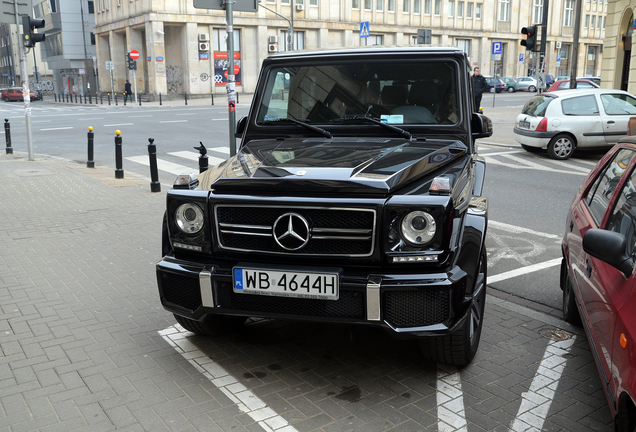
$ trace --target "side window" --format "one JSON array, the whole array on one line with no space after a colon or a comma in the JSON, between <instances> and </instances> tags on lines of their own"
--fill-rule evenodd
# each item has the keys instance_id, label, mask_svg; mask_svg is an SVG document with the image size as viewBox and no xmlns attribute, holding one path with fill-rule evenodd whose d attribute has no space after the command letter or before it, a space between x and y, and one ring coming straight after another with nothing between
<instances>
[{"instance_id":1,"label":"side window","mask_svg":"<svg viewBox=\"0 0 636 432\"><path fill-rule=\"evenodd\" d=\"M588 191L584 200L597 226L600 226L604 215L612 198L614 190L620 181L622 176L634 157L635 152L627 149L623 149L616 154L613 160L609 163L607 167L598 177Z\"/></svg>"},{"instance_id":2,"label":"side window","mask_svg":"<svg viewBox=\"0 0 636 432\"><path fill-rule=\"evenodd\" d=\"M627 238L626 252L629 256L633 256L636 243L636 234L635 230L636 224L636 172L632 172L630 178L625 182L620 195L616 202L615 207L608 221L606 229L623 234Z\"/></svg>"},{"instance_id":3,"label":"side window","mask_svg":"<svg viewBox=\"0 0 636 432\"><path fill-rule=\"evenodd\" d=\"M628 95L622 94L603 94L601 97L602 104L607 115L636 115L636 99Z\"/></svg>"},{"instance_id":4,"label":"side window","mask_svg":"<svg viewBox=\"0 0 636 432\"><path fill-rule=\"evenodd\" d=\"M582 116L599 115L599 110L597 105L596 100L594 95L590 95L586 96L578 97L573 98L565 99L561 102L563 113L566 115L578 116Z\"/></svg>"}]
</instances>

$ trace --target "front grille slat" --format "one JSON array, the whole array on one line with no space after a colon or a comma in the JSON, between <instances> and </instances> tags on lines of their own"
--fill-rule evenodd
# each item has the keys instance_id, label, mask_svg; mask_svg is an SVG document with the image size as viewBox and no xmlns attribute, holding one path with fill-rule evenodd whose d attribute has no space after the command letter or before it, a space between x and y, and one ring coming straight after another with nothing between
<instances>
[{"instance_id":1,"label":"front grille slat","mask_svg":"<svg viewBox=\"0 0 636 432\"><path fill-rule=\"evenodd\" d=\"M328 256L367 257L373 255L376 223L376 213L375 209L359 208L332 208L301 206L270 206L217 204L214 209L219 246L223 249L245 252L259 252L273 254L298 254ZM301 215L308 222L311 235L306 245L300 249L291 251L281 247L274 238L274 225L281 216L291 212Z\"/></svg>"}]
</instances>

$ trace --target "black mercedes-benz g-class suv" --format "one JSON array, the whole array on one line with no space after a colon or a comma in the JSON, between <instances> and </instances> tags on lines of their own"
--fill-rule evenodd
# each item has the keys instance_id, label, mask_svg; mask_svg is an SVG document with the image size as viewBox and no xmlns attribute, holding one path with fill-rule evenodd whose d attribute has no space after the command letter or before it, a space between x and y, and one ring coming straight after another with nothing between
<instances>
[{"instance_id":1,"label":"black mercedes-benz g-class suv","mask_svg":"<svg viewBox=\"0 0 636 432\"><path fill-rule=\"evenodd\" d=\"M379 326L398 338L418 338L423 355L433 361L461 366L470 363L479 345L485 303L487 200L482 195L486 163L475 154L475 139L492 135L492 123L475 108L468 59L461 49L412 47L406 48L375 48L287 53L265 59L248 116L238 121L236 131L242 139L237 155L191 179L181 176L169 192L163 228L163 259L156 265L161 302L185 329L205 335L240 327L248 317L288 319Z\"/></svg>"}]
</instances>

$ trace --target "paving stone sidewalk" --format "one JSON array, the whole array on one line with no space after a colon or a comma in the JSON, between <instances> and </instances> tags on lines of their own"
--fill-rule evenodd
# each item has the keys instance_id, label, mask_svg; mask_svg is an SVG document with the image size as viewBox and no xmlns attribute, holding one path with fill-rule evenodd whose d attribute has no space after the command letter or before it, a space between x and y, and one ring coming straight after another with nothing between
<instances>
[{"instance_id":1,"label":"paving stone sidewalk","mask_svg":"<svg viewBox=\"0 0 636 432\"><path fill-rule=\"evenodd\" d=\"M214 339L186 335L190 345L218 364L279 415L269 423L256 419L228 396L228 392L210 380L183 349L176 349L160 333L176 323L158 302L154 265L160 258L160 230L166 192L151 193L148 181L129 176L116 180L112 168L87 169L82 164L36 155L36 161L26 161L26 154L0 155L0 162L0 432L37 431L269 431L283 432L290 425L298 431L438 431L439 411L436 395L437 366L420 362L412 346L373 333L332 326L254 321L240 335ZM461 371L468 431L508 430L548 345L549 332L560 327L576 337L543 430L612 431L609 411L584 334L555 318L532 312L499 298L490 297L480 351L472 364Z\"/></svg>"}]
</instances>

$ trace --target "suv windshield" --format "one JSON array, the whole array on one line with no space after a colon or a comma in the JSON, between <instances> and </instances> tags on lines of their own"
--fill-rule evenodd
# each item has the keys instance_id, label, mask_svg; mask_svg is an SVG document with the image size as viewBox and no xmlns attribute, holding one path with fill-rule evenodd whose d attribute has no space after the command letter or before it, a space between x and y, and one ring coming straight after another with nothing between
<instances>
[{"instance_id":1,"label":"suv windshield","mask_svg":"<svg viewBox=\"0 0 636 432\"><path fill-rule=\"evenodd\" d=\"M262 125L275 124L282 119L293 119L315 125L343 124L341 120L346 119L348 125L356 122L366 124L365 117L376 119L388 124L417 124L451 125L459 122L458 81L458 64L450 61L413 61L396 63L384 61L351 62L343 60L336 63L307 66L273 68L268 71L264 97L257 115L257 124Z\"/></svg>"},{"instance_id":2,"label":"suv windshield","mask_svg":"<svg viewBox=\"0 0 636 432\"><path fill-rule=\"evenodd\" d=\"M521 113L536 116L544 116L546 110L548 106L555 98L548 96L542 94L534 96L527 101L522 109Z\"/></svg>"}]
</instances>

